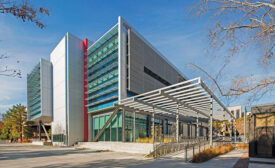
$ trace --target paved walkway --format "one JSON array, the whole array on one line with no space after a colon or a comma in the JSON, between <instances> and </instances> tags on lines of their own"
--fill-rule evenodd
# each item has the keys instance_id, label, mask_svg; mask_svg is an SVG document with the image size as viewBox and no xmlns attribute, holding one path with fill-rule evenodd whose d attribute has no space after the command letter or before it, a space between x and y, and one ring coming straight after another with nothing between
<instances>
[{"instance_id":1,"label":"paved walkway","mask_svg":"<svg viewBox=\"0 0 275 168\"><path fill-rule=\"evenodd\" d=\"M234 165L243 154L246 150L236 150L203 163L197 164L188 163L184 162L183 158L177 157L167 157L156 159L152 159L144 158L144 156L136 154L123 153L115 152L98 152L90 150L75 150L72 148L61 148L42 146L37 146L22 144L0 144L0 167L7 167L12 168L16 167L25 168L33 167L46 168L60 168L79 167L83 168L87 167L105 167L103 168L112 167L122 167L139 168L143 167L174 168L180 167L197 168L206 167L204 168L233 167Z\"/></svg>"}]
</instances>

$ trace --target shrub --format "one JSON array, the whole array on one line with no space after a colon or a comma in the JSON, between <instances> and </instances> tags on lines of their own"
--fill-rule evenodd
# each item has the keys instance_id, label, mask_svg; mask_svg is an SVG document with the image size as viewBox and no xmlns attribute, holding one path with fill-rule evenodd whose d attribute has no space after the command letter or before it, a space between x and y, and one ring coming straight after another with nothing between
<instances>
[{"instance_id":1,"label":"shrub","mask_svg":"<svg viewBox=\"0 0 275 168\"><path fill-rule=\"evenodd\" d=\"M219 155L224 154L234 149L234 146L231 144L225 144L220 146L207 149L201 152L196 154L191 160L191 162L196 163L200 163L206 161L215 157Z\"/></svg>"},{"instance_id":2,"label":"shrub","mask_svg":"<svg viewBox=\"0 0 275 168\"><path fill-rule=\"evenodd\" d=\"M152 138L150 137L145 137L143 138L139 138L135 141L138 143L153 143L152 140ZM166 143L170 143L175 141L173 140L175 139L171 138L166 137L166 138L161 139L160 142ZM159 141L157 139L154 140Z\"/></svg>"},{"instance_id":3,"label":"shrub","mask_svg":"<svg viewBox=\"0 0 275 168\"><path fill-rule=\"evenodd\" d=\"M148 137L144 137L146 138L139 138L135 141L138 143L152 143L152 138Z\"/></svg>"}]
</instances>

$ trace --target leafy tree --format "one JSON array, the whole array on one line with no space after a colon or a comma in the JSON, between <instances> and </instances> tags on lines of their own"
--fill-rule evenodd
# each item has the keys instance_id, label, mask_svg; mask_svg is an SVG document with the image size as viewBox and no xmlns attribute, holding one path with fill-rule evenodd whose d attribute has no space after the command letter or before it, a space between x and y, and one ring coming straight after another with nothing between
<instances>
[{"instance_id":1,"label":"leafy tree","mask_svg":"<svg viewBox=\"0 0 275 168\"><path fill-rule=\"evenodd\" d=\"M34 124L34 122L32 121L26 121L23 128L24 131L23 132L24 138L29 139L27 138L32 138L34 136L34 132L37 130L31 126L35 125Z\"/></svg>"},{"instance_id":2,"label":"leafy tree","mask_svg":"<svg viewBox=\"0 0 275 168\"><path fill-rule=\"evenodd\" d=\"M35 131L31 128L31 124L32 126L33 122L27 122L27 116L26 107L20 104L16 104L18 105L15 105L11 108L4 114L3 115L2 119L3 121L3 126L0 131L1 135L0 137L3 139L8 139L13 138L17 139L18 138L23 139L23 135L27 138L29 138L33 136L33 131Z\"/></svg>"}]
</instances>

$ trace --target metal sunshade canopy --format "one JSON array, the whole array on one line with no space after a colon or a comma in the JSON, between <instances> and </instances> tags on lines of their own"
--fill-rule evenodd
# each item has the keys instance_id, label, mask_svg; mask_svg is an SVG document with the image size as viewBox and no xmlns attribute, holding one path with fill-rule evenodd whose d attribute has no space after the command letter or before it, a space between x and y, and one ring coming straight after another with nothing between
<instances>
[{"instance_id":1,"label":"metal sunshade canopy","mask_svg":"<svg viewBox=\"0 0 275 168\"><path fill-rule=\"evenodd\" d=\"M144 111L157 114L164 114L177 115L178 112L180 116L192 117L209 118L212 112L214 119L219 120L228 120L235 119L233 115L229 111L218 99L211 91L203 82L200 77L192 79L182 82L158 89L141 94L128 98L118 101L119 105L123 107L128 107L137 111Z\"/></svg>"}]
</instances>

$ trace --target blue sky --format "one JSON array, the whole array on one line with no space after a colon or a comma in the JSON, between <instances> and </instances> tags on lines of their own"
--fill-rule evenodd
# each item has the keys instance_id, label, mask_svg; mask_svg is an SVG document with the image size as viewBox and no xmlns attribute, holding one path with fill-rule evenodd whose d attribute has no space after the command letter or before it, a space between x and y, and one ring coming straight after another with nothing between
<instances>
[{"instance_id":1,"label":"blue sky","mask_svg":"<svg viewBox=\"0 0 275 168\"><path fill-rule=\"evenodd\" d=\"M45 1L33 1L35 6L42 6L50 10L50 16L40 16L41 20L45 23L46 28L42 30L31 23L19 20L12 16L0 14L0 53L6 53L10 58L4 61L0 62L0 66L7 65L21 69L22 73L22 79L0 76L0 113L4 112L14 104L21 103L26 105L26 75L38 62L41 57L48 59L51 52L67 31L83 39L87 38L93 42L102 35L116 23L118 16L122 16L170 61L178 67L186 76L190 78L200 76L192 71L186 65L191 62L195 63L205 68L206 70L214 72L219 68L219 61L206 56L207 42L207 27L212 25L211 21L207 22L207 17L196 18L188 16L188 10L194 1L182 0L177 0L173 1L165 0L141 0L137 1L121 0L117 1L113 0L49 0ZM253 73L259 76L264 73L270 73L259 68L255 59L258 53L254 50L249 50L235 58L229 68L228 80L232 76ZM257 103L264 103L274 101L274 93L270 93ZM18 59L19 63L15 63ZM237 103L242 103L242 100Z\"/></svg>"}]
</instances>

